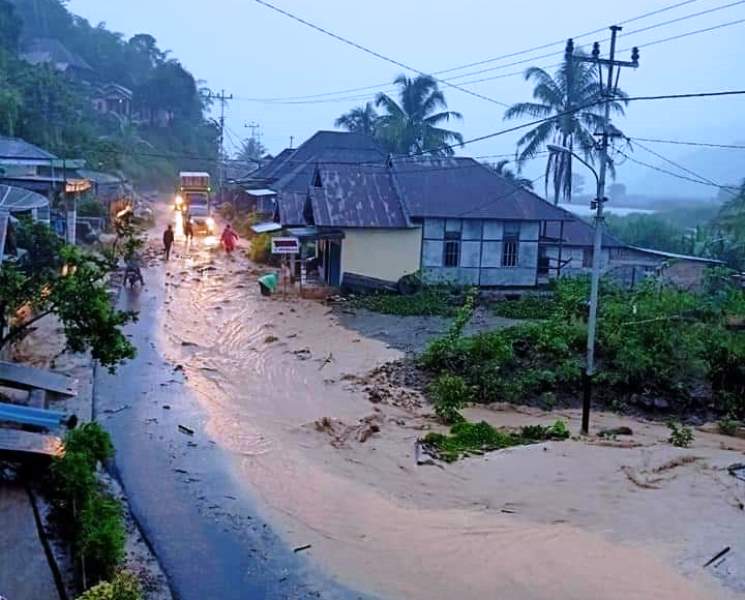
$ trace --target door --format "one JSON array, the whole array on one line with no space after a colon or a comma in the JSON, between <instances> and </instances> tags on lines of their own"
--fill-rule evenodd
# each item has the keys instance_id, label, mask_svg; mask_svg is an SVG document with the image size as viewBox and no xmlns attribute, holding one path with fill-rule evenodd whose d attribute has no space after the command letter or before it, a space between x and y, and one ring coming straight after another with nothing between
<instances>
[{"instance_id":1,"label":"door","mask_svg":"<svg viewBox=\"0 0 745 600\"><path fill-rule=\"evenodd\" d=\"M339 287L341 283L341 243L337 241L328 241L328 253L326 257L326 271L328 283L332 286Z\"/></svg>"}]
</instances>

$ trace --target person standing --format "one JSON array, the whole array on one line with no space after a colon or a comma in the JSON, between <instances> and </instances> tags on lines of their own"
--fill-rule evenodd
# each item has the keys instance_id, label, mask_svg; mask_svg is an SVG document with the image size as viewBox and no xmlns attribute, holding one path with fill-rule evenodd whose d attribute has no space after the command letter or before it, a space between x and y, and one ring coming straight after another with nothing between
<instances>
[{"instance_id":1,"label":"person standing","mask_svg":"<svg viewBox=\"0 0 745 600\"><path fill-rule=\"evenodd\" d=\"M163 242L165 253L165 257L168 261L170 258L171 249L173 245L175 237L174 234L173 227L170 223L167 228L163 234Z\"/></svg>"},{"instance_id":2,"label":"person standing","mask_svg":"<svg viewBox=\"0 0 745 600\"><path fill-rule=\"evenodd\" d=\"M185 222L184 228L184 232L186 239L187 245L193 241L194 231L193 224L190 217Z\"/></svg>"},{"instance_id":3,"label":"person standing","mask_svg":"<svg viewBox=\"0 0 745 600\"><path fill-rule=\"evenodd\" d=\"M238 237L237 233L232 228L231 224L227 224L221 236L221 242L226 252L230 254L234 251Z\"/></svg>"}]
</instances>

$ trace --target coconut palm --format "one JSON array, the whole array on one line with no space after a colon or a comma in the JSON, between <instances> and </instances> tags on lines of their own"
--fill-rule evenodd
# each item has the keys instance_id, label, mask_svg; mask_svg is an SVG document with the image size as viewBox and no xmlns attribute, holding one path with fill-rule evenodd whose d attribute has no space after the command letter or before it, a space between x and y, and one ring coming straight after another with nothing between
<instances>
[{"instance_id":1,"label":"coconut palm","mask_svg":"<svg viewBox=\"0 0 745 600\"><path fill-rule=\"evenodd\" d=\"M512 161L504 159L496 163L484 163L499 175L518 186L529 190L533 190L533 181L529 179L521 177L514 170L507 168L507 165L511 163Z\"/></svg>"},{"instance_id":2,"label":"coconut palm","mask_svg":"<svg viewBox=\"0 0 745 600\"><path fill-rule=\"evenodd\" d=\"M375 104L386 112L379 117L377 124L377 136L390 152L399 154L426 153L442 156L449 156L454 154L453 146L463 143L462 134L440 127L452 119L461 120L461 114L453 111L448 111L446 100L435 79L429 76L421 75L412 79L401 74L393 81L398 88L399 103L385 93L378 93Z\"/></svg>"},{"instance_id":3,"label":"coconut palm","mask_svg":"<svg viewBox=\"0 0 745 600\"><path fill-rule=\"evenodd\" d=\"M594 162L596 158L594 134L602 130L604 122L602 99L602 86L598 79L596 67L591 63L566 58L553 77L541 68L533 67L526 71L525 80L534 82L533 97L537 102L524 102L515 104L506 111L505 119L528 117L540 119L555 117L536 126L519 139L517 157L520 166L543 150L547 144L555 144L577 152L590 162ZM555 204L561 198L571 202L572 191L572 156L564 152L549 151L545 171L546 193L551 183ZM628 96L618 89L615 93L616 99L610 103L611 114L623 115Z\"/></svg>"},{"instance_id":4,"label":"coconut palm","mask_svg":"<svg viewBox=\"0 0 745 600\"><path fill-rule=\"evenodd\" d=\"M375 136L379 117L372 103L368 101L364 107L357 107L352 109L335 120L335 126L346 129L347 131L365 134L371 136Z\"/></svg>"}]
</instances>

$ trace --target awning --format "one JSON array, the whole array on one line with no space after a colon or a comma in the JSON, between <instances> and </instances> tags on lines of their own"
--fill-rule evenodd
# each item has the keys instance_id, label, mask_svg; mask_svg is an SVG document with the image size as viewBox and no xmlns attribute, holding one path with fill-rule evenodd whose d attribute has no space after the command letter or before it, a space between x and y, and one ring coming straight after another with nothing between
<instances>
[{"instance_id":1,"label":"awning","mask_svg":"<svg viewBox=\"0 0 745 600\"><path fill-rule=\"evenodd\" d=\"M42 195L27 189L13 186L9 186L0 184L0 211L17 212L23 212L35 209L45 208L49 206L47 198Z\"/></svg>"},{"instance_id":2,"label":"awning","mask_svg":"<svg viewBox=\"0 0 745 600\"><path fill-rule=\"evenodd\" d=\"M286 228L285 230L289 236L297 237L302 241L327 240L339 240L344 239L345 235L343 231L338 229L319 229L315 227L303 227L299 228Z\"/></svg>"},{"instance_id":3,"label":"awning","mask_svg":"<svg viewBox=\"0 0 745 600\"><path fill-rule=\"evenodd\" d=\"M274 222L265 222L253 225L251 228L255 233L260 234L282 230L282 226L278 223Z\"/></svg>"}]
</instances>

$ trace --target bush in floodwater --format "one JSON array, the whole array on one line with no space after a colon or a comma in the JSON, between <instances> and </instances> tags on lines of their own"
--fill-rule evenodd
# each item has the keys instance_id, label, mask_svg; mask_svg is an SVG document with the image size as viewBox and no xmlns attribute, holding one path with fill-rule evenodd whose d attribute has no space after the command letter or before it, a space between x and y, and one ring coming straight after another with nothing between
<instances>
[{"instance_id":1,"label":"bush in floodwater","mask_svg":"<svg viewBox=\"0 0 745 600\"><path fill-rule=\"evenodd\" d=\"M85 560L88 577L93 580L110 577L114 573L124 556L125 532L121 506L120 502L100 492L96 492L88 498L80 514L78 534L76 538L75 546L79 556Z\"/></svg>"},{"instance_id":2,"label":"bush in floodwater","mask_svg":"<svg viewBox=\"0 0 745 600\"><path fill-rule=\"evenodd\" d=\"M667 425L671 432L667 442L671 443L674 446L682 448L688 448L694 440L694 436L693 432L690 428L670 420Z\"/></svg>"},{"instance_id":3,"label":"bush in floodwater","mask_svg":"<svg viewBox=\"0 0 745 600\"><path fill-rule=\"evenodd\" d=\"M64 442L66 453L79 453L86 457L93 468L97 463L102 462L112 457L114 453L114 449L109 434L97 423L90 422L68 432Z\"/></svg>"},{"instance_id":4,"label":"bush in floodwater","mask_svg":"<svg viewBox=\"0 0 745 600\"><path fill-rule=\"evenodd\" d=\"M437 433L430 433L422 440L442 461L453 462L469 454L479 454L500 449L519 445L530 444L548 440L563 440L569 438L569 432L564 422L558 421L550 426L525 426L518 432L509 432L497 430L485 421L476 423L466 422L456 423L451 429L449 435Z\"/></svg>"},{"instance_id":5,"label":"bush in floodwater","mask_svg":"<svg viewBox=\"0 0 745 600\"><path fill-rule=\"evenodd\" d=\"M444 374L436 379L430 386L429 390L433 400L435 412L442 422L446 424L453 424L465 420L459 411L465 404L471 401L472 397L472 392L462 377Z\"/></svg>"},{"instance_id":6,"label":"bush in floodwater","mask_svg":"<svg viewBox=\"0 0 745 600\"><path fill-rule=\"evenodd\" d=\"M91 588L76 600L142 600L143 596L141 586L139 581L135 575L127 571L120 571L113 577L111 581L103 582Z\"/></svg>"},{"instance_id":7,"label":"bush in floodwater","mask_svg":"<svg viewBox=\"0 0 745 600\"><path fill-rule=\"evenodd\" d=\"M270 264L272 256L271 249L271 240L272 236L267 233L259 234L252 238L248 252L248 256L252 262L263 264Z\"/></svg>"}]
</instances>

